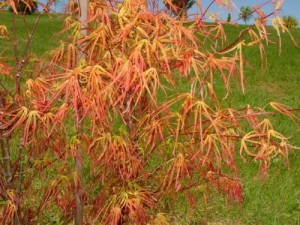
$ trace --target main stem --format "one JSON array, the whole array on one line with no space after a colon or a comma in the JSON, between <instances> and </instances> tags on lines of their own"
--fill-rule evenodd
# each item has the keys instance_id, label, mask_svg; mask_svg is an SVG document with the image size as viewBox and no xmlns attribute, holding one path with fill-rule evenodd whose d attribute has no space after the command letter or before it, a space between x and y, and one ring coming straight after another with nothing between
<instances>
[{"instance_id":1,"label":"main stem","mask_svg":"<svg viewBox=\"0 0 300 225\"><path fill-rule=\"evenodd\" d=\"M82 225L83 223L84 204L83 203L83 194L82 177L82 171L83 167L82 162L82 154L81 150L77 145L76 147L76 151L77 156L75 159L75 172L78 180L75 189L75 194L74 192L75 198L75 202L76 206L75 211L75 225Z\"/></svg>"},{"instance_id":2,"label":"main stem","mask_svg":"<svg viewBox=\"0 0 300 225\"><path fill-rule=\"evenodd\" d=\"M75 195L75 206L76 204L75 213L75 225L83 225L84 206L83 197L84 192L83 187L83 179L82 175L83 165L82 158L83 160L82 153L82 152L79 146L76 146L76 151L77 156L75 159L75 170L78 181L79 179L78 185L75 190L74 197ZM79 0L79 5L80 9L79 14L79 20L81 23L81 34L83 38L87 35L87 31L88 9L88 0ZM84 52L80 50L79 50L78 55L78 62L80 63L81 60L86 58L86 56ZM79 137L81 130L80 118L78 118L77 125L77 137ZM78 46L79 48L80 49L80 46Z\"/></svg>"}]
</instances>

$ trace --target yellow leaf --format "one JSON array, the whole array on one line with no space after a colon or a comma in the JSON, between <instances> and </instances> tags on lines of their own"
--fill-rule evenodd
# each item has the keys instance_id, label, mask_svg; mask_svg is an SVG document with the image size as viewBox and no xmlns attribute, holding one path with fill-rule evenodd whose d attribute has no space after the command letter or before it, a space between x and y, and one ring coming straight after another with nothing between
<instances>
[{"instance_id":1,"label":"yellow leaf","mask_svg":"<svg viewBox=\"0 0 300 225\"><path fill-rule=\"evenodd\" d=\"M282 3L283 5L284 0L278 0L276 4L275 5L275 9L277 10L281 9Z\"/></svg>"},{"instance_id":2,"label":"yellow leaf","mask_svg":"<svg viewBox=\"0 0 300 225\"><path fill-rule=\"evenodd\" d=\"M287 106L283 104L275 102L270 102L271 107L277 111L289 117L293 120L295 119L299 119L299 118L295 116L295 115L291 113L291 108L290 108Z\"/></svg>"}]
</instances>

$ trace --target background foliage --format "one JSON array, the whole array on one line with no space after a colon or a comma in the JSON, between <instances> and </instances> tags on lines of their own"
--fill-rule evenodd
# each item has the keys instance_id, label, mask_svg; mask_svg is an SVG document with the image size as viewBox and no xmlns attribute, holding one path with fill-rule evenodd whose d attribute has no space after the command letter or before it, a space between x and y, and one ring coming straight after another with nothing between
<instances>
[{"instance_id":1,"label":"background foliage","mask_svg":"<svg viewBox=\"0 0 300 225\"><path fill-rule=\"evenodd\" d=\"M18 2L16 6L15 7L15 8L18 13L28 15L36 12L38 7L38 3L34 1L32 2L28 2L27 4L21 1L19 2ZM13 12L13 8L11 7L9 7L9 11Z\"/></svg>"},{"instance_id":2,"label":"background foliage","mask_svg":"<svg viewBox=\"0 0 300 225\"><path fill-rule=\"evenodd\" d=\"M283 18L285 26L289 28L297 28L299 25L299 23L295 17L291 16L284 16Z\"/></svg>"}]
</instances>

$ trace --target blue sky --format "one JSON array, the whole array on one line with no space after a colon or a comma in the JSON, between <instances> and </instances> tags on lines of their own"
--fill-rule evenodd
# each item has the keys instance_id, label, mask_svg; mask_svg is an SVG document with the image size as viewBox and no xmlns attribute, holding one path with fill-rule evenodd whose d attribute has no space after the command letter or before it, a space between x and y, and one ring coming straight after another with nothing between
<instances>
[{"instance_id":1,"label":"blue sky","mask_svg":"<svg viewBox=\"0 0 300 225\"><path fill-rule=\"evenodd\" d=\"M281 12L282 12L282 15L291 15L297 18L300 23L300 0L285 0L283 4ZM269 0L233 0L235 3L238 9L242 6L251 6L251 7L255 5L264 3L268 1ZM218 8L214 3L214 5L211 9L211 11L215 12L221 15L225 19L227 18L228 12L221 8L222 9ZM263 8L266 12L270 12L274 8L270 5L268 5ZM204 6L206 6L210 4L211 0L203 0L201 1ZM238 13L236 9L234 10L236 11L232 13L233 20L238 18ZM194 8L190 10L190 13L196 12L196 7L194 7Z\"/></svg>"},{"instance_id":2,"label":"blue sky","mask_svg":"<svg viewBox=\"0 0 300 225\"><path fill-rule=\"evenodd\" d=\"M282 9L282 15L291 15L297 18L300 23L300 0L285 0ZM269 1L267 0L233 0L235 3L238 9L242 6L252 6L254 5L263 3ZM224 19L226 19L228 14L228 12L223 9L219 8L214 5L211 9L213 10L211 11L221 14ZM57 2L56 8L55 6L56 11L61 11L63 7L68 0L58 0ZM211 0L201 0L202 4L206 7L209 3L210 5ZM239 13L235 11L232 15L232 20L237 19ZM263 8L268 12L273 8L269 6ZM195 6L194 8L190 10L190 13L195 13L196 11Z\"/></svg>"}]
</instances>

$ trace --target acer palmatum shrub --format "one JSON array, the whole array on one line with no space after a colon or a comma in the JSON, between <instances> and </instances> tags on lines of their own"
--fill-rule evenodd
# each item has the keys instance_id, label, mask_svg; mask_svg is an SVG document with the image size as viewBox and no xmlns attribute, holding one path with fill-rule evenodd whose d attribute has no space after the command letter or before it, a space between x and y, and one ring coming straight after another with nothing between
<instances>
[{"instance_id":1,"label":"acer palmatum shrub","mask_svg":"<svg viewBox=\"0 0 300 225\"><path fill-rule=\"evenodd\" d=\"M253 8L258 17L254 25L244 29L233 43L226 43L226 34L219 19L214 23L205 23L208 10L202 10L200 15L193 21L188 22L174 18L158 8L149 10L145 1L129 0L121 1L89 1L88 21L84 29L78 19L78 7L64 19L64 31L67 37L43 59L27 62L26 79L16 70L1 62L1 73L17 83L13 91L5 90L6 105L2 107L1 122L2 137L11 137L19 143L22 150L14 165L16 174L7 189L5 176L1 178L1 198L6 201L1 220L4 224L10 221L25 224L45 223L46 212L54 212L59 221L72 222L75 217L76 224L110 224L168 224L169 206L163 203L183 193L192 206L204 197L201 193L215 187L231 201L239 203L243 202L243 190L237 160L241 158L245 162L255 160L258 164L262 178L266 175L274 157L281 157L287 161L289 148L288 139L276 131L267 116L272 113L250 106L239 109L222 107L214 88L216 76L220 76L229 96L231 80L239 80L244 92L244 66L243 49L256 44L264 58L263 42L269 40L265 21L270 18L279 35L281 29L287 31L281 18L277 16L282 1L273 1L275 12L265 15L262 11L263 4ZM278 112L296 119L288 107L279 103L269 103ZM229 1L212 1L224 8L231 8ZM5 27L1 25L1 35L6 38L11 38ZM188 90L182 90L181 82L190 83ZM172 7L172 1L167 1L168 6ZM70 2L70 9L77 4ZM25 83L19 83L22 77Z\"/></svg>"}]
</instances>

